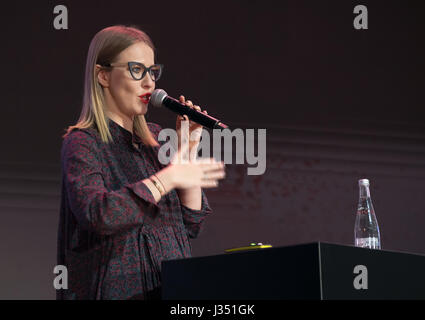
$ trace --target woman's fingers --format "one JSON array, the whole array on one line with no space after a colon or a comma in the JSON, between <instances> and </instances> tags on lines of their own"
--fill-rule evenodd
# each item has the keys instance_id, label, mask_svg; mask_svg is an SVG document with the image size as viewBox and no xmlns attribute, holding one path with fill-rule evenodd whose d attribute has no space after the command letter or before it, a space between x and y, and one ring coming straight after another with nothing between
<instances>
[{"instance_id":1,"label":"woman's fingers","mask_svg":"<svg viewBox=\"0 0 425 320\"><path fill-rule=\"evenodd\" d=\"M197 105L193 105L193 101L189 100L186 101L184 96L180 94L179 101L182 103L191 108L203 113L207 114L209 113L205 110L202 111L201 107ZM191 127L202 127L202 126L192 121L191 122ZM184 120L188 121L189 119L185 114L185 116L183 119L180 115L180 120Z\"/></svg>"},{"instance_id":2,"label":"woman's fingers","mask_svg":"<svg viewBox=\"0 0 425 320\"><path fill-rule=\"evenodd\" d=\"M190 100L185 101L185 97L184 96L180 96L180 102L185 103L185 105L189 106L189 107L194 109L198 111L201 111L201 107L197 105L193 105L193 102Z\"/></svg>"},{"instance_id":3,"label":"woman's fingers","mask_svg":"<svg viewBox=\"0 0 425 320\"><path fill-rule=\"evenodd\" d=\"M184 188L188 188L194 186L199 186L202 188L213 188L218 186L220 180L226 177L224 162L215 160L214 158L204 158L193 160L184 156L185 151L187 151L187 145L182 145L171 161L172 165L177 165L178 170L182 172L178 176L182 179L180 181Z\"/></svg>"},{"instance_id":4,"label":"woman's fingers","mask_svg":"<svg viewBox=\"0 0 425 320\"><path fill-rule=\"evenodd\" d=\"M203 180L219 180L224 178L225 176L225 171L223 170L219 170L221 171L204 172Z\"/></svg>"},{"instance_id":5,"label":"woman's fingers","mask_svg":"<svg viewBox=\"0 0 425 320\"><path fill-rule=\"evenodd\" d=\"M223 162L218 162L213 158L209 158L211 159L203 159L210 162L208 163L204 163L200 164L203 174L202 178L203 182L216 182L221 179L225 178L226 174L225 173L225 166ZM211 161L215 161L213 162L211 164Z\"/></svg>"},{"instance_id":6,"label":"woman's fingers","mask_svg":"<svg viewBox=\"0 0 425 320\"><path fill-rule=\"evenodd\" d=\"M214 158L200 158L202 159L197 159L195 162L200 168L203 174L202 179L206 181L216 180L219 179L223 179L225 176L225 166L224 162L220 161L218 161Z\"/></svg>"},{"instance_id":7,"label":"woman's fingers","mask_svg":"<svg viewBox=\"0 0 425 320\"><path fill-rule=\"evenodd\" d=\"M185 101L185 97L182 95L180 95L179 100L182 103L187 105L189 101ZM182 115L184 116L179 115L179 119L183 121L187 121L189 120L187 116L188 115Z\"/></svg>"},{"instance_id":8,"label":"woman's fingers","mask_svg":"<svg viewBox=\"0 0 425 320\"><path fill-rule=\"evenodd\" d=\"M182 95L180 95L179 100L180 102L185 104L186 105L199 111L201 111L201 110L200 106L196 105L193 105L193 102L190 100L188 100L186 101L184 96ZM206 113L206 111L202 111L205 113Z\"/></svg>"},{"instance_id":9,"label":"woman's fingers","mask_svg":"<svg viewBox=\"0 0 425 320\"><path fill-rule=\"evenodd\" d=\"M218 162L215 160L205 159L203 163L203 161L199 161L200 166L203 171L206 172L210 171L221 170L225 168L225 166L223 162Z\"/></svg>"},{"instance_id":10,"label":"woman's fingers","mask_svg":"<svg viewBox=\"0 0 425 320\"><path fill-rule=\"evenodd\" d=\"M213 188L218 186L218 181L206 181L201 184L201 188Z\"/></svg>"}]
</instances>

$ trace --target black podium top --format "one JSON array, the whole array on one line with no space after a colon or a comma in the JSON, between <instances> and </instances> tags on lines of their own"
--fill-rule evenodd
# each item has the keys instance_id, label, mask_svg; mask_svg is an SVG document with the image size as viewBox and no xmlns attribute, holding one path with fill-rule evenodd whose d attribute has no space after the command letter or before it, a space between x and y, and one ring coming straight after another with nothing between
<instances>
[{"instance_id":1,"label":"black podium top","mask_svg":"<svg viewBox=\"0 0 425 320\"><path fill-rule=\"evenodd\" d=\"M330 243L317 242L306 244L211 256L166 261L162 262L162 299L193 299L198 300L209 299L213 300L232 299L312 299L316 300L347 299L425 299L425 255L381 250L374 250Z\"/></svg>"}]
</instances>

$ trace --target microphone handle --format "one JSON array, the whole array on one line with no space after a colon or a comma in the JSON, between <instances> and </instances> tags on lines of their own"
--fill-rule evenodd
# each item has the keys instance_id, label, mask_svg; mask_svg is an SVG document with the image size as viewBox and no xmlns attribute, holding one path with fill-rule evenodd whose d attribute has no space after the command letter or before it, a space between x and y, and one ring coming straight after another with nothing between
<instances>
[{"instance_id":1,"label":"microphone handle","mask_svg":"<svg viewBox=\"0 0 425 320\"><path fill-rule=\"evenodd\" d=\"M163 105L165 106L174 112L182 116L186 114L190 120L200 124L205 127L212 129L224 129L228 127L220 122L220 120L191 108L183 104L179 101L169 96L164 98Z\"/></svg>"}]
</instances>

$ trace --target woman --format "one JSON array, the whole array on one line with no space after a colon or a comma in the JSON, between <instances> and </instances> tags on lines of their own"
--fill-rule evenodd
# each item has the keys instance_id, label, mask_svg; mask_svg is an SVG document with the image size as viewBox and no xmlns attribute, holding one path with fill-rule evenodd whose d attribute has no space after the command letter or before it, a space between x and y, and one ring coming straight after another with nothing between
<instances>
[{"instance_id":1,"label":"woman","mask_svg":"<svg viewBox=\"0 0 425 320\"><path fill-rule=\"evenodd\" d=\"M191 247L189 239L197 236L205 219L212 211L201 188L215 187L225 175L223 162L179 161L181 153L198 147L199 137L188 146L182 146L173 162L166 166L158 161L158 134L161 129L159 125L146 122L145 117L150 96L162 72L162 66L154 62L154 47L149 37L139 29L122 26L112 26L97 33L91 42L86 65L83 108L78 123L68 128L64 138L61 154L62 168L62 190L61 211L58 234L58 264L68 268L68 289L58 289L57 299L141 299L160 298L160 273L162 260L191 257ZM193 108L202 109L180 95L180 101ZM202 127L190 121L189 135ZM189 119L178 116L177 121L177 132L181 131L181 121Z\"/></svg>"}]
</instances>

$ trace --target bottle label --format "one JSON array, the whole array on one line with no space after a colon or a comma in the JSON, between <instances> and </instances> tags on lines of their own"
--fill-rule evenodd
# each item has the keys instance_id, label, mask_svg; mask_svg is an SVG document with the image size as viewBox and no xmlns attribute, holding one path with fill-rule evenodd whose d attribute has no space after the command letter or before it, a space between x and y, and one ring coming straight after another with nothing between
<instances>
[{"instance_id":1,"label":"bottle label","mask_svg":"<svg viewBox=\"0 0 425 320\"><path fill-rule=\"evenodd\" d=\"M376 237L368 237L366 238L356 238L355 241L355 245L356 247L360 247L374 249L380 249L380 242L378 238Z\"/></svg>"}]
</instances>

